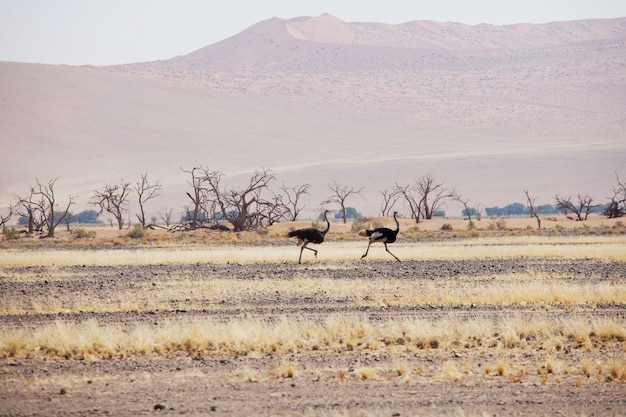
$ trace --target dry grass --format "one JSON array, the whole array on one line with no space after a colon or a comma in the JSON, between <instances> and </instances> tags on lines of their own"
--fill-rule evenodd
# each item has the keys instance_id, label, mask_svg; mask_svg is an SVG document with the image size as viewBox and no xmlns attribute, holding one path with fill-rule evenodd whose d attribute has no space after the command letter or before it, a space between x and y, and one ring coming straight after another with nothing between
<instances>
[{"instance_id":1,"label":"dry grass","mask_svg":"<svg viewBox=\"0 0 626 417\"><path fill-rule=\"evenodd\" d=\"M32 360L73 360L98 361L131 357L162 358L181 357L250 357L232 377L247 382L255 383L274 379L335 380L345 383L360 381L392 381L397 384L439 382L475 383L478 379L503 378L510 382L561 383L566 379L578 387L591 383L626 382L626 364L623 345L626 338L626 320L609 317L576 322L577 333L571 333L571 322L547 316L533 320L521 316L509 317L504 321L450 316L442 320L401 319L391 318L373 323L366 317L348 317L336 315L320 320L300 317L266 321L247 319L221 321L201 319L186 322L170 321L159 324L140 324L124 328L114 324L101 324L93 320L75 324L60 322L26 328L0 330L0 358L9 361ZM341 357L349 353L359 358L388 358L373 365L357 362L347 370L340 365L316 367L314 362L304 365L298 363L309 355ZM589 349L578 347L577 338L583 330L591 342ZM254 366L260 358L276 357L263 371L263 361ZM563 342L559 350L548 349L556 338ZM534 367L537 373L527 372ZM437 339L437 344L426 343Z\"/></svg>"},{"instance_id":2,"label":"dry grass","mask_svg":"<svg viewBox=\"0 0 626 417\"><path fill-rule=\"evenodd\" d=\"M57 249L41 246L30 248L5 249L0 254L0 266L20 266L33 265L33 258L40 266L63 265L121 265L208 263L258 263L291 262L297 259L299 251L296 246L276 245L259 247L254 245L218 244L203 245L191 244L182 246L156 246L109 250L80 249L76 250ZM399 242L389 247L400 258L406 260L455 259L498 259L520 257L551 257L565 259L589 258L607 261L626 261L626 253L623 249L626 244L626 236L597 236L563 237L524 236L519 237L462 239L431 242ZM318 261L340 262L359 259L366 247L366 241L328 241L319 246ZM367 259L391 259L382 247L374 245ZM303 257L306 264L317 261L307 254Z\"/></svg>"},{"instance_id":3,"label":"dry grass","mask_svg":"<svg viewBox=\"0 0 626 417\"><path fill-rule=\"evenodd\" d=\"M250 383L266 379L334 379L343 382L392 380L394 384L438 381L463 383L478 378L498 378L517 383L531 381L544 384L575 378L577 386L600 382L626 381L626 320L622 317L564 314L552 314L552 309L562 312L593 312L598 303L622 305L626 299L626 284L619 280L577 279L571 275L535 269L531 272L431 279L427 277L374 279L366 276L341 280L323 271L355 267L342 261L360 254L364 243L330 241L321 246L320 256L337 257L338 262L313 261L302 267L320 272L313 281L308 273L279 274L269 279L238 279L219 275L208 268L206 274L186 275L183 271L134 282L129 276L130 291L43 294L36 297L17 294L0 294L0 314L13 315L71 312L102 312L212 309L219 312L221 303L233 310L254 298L279 309L284 300L309 298L353 311L363 307L383 311L389 307L405 308L464 307L459 314L447 312L427 318L384 315L377 321L354 313L310 317L294 315L270 319L240 318L209 319L192 315L173 321L109 324L91 320L75 323L64 321L20 327L0 325L0 357L7 361L25 359L98 361L109 358L144 357L276 357L276 362L261 371L250 362L238 371L239 379ZM144 265L152 263L239 262L293 262L297 254L297 247L212 245L205 247L199 245L106 250L61 250L36 248L25 251L6 250L0 253L0 265L9 266L0 275L2 282L37 283L43 279L39 270L12 275L10 266L47 265L45 280L52 283L85 278L81 274L73 275L62 265ZM624 260L624 237L547 238L543 237L459 240L430 243L403 243L394 248L396 253L416 259L462 259L488 255L492 258L595 258L599 262ZM309 355L339 356L350 353L360 358L389 358L385 360L321 368L300 362ZM502 314L472 315L472 304L496 311L503 306Z\"/></svg>"},{"instance_id":4,"label":"dry grass","mask_svg":"<svg viewBox=\"0 0 626 417\"><path fill-rule=\"evenodd\" d=\"M578 339L583 331L591 343L590 350L610 343L619 347L626 338L626 320L618 317L599 318L592 320L561 319L548 316L541 318L525 318L521 315L495 321L487 318L466 318L450 316L436 321L412 318L391 318L373 324L367 317L348 317L336 315L324 319L285 318L274 321L264 321L253 319L240 319L224 321L201 319L185 322L166 322L157 325L139 324L127 330L117 325L107 325L91 320L76 324L60 322L29 328L0 328L0 358L55 357L86 359L121 357L129 355L164 355L174 352L183 352L190 355L225 353L242 354L275 352L288 353L303 350L343 351L347 350L416 352L434 349L446 351L465 350L494 350L500 352L509 352L518 349L553 353L579 348ZM289 363L279 374L295 375L295 368L289 371ZM500 375L505 374L506 366L499 363L496 367ZM555 364L546 367L554 373ZM429 342L437 339L436 345Z\"/></svg>"},{"instance_id":5,"label":"dry grass","mask_svg":"<svg viewBox=\"0 0 626 417\"><path fill-rule=\"evenodd\" d=\"M103 312L147 310L168 311L179 309L200 310L210 305L219 306L222 301L228 306L244 305L250 297L278 305L286 299L301 299L314 296L328 303L340 303L347 306L360 307L487 306L517 306L538 309L546 309L553 305L568 306L572 310L591 309L598 303L623 303L626 298L626 282L588 282L573 280L568 276L546 273L540 274L536 273L475 277L458 277L433 281L423 277L414 281L397 278L388 278L384 280L373 280L367 277L347 280L340 280L320 274L314 281L305 275L285 276L274 276L270 279L248 280L239 280L235 283L232 278L208 274L194 279L174 274L148 281L132 282L133 290L110 293L94 292L71 294L66 293L23 297L0 295L0 314L52 314L66 312ZM38 282L42 279L37 273L16 277L9 276L0 277L7 282ZM50 282L60 279L64 273L55 278L54 274L45 278Z\"/></svg>"}]
</instances>

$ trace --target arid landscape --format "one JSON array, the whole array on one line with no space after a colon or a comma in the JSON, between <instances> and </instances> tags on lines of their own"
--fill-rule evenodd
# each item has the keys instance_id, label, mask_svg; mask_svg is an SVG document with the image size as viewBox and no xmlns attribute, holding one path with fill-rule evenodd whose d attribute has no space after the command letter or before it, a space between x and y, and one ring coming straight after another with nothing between
<instances>
[{"instance_id":1,"label":"arid landscape","mask_svg":"<svg viewBox=\"0 0 626 417\"><path fill-rule=\"evenodd\" d=\"M114 66L73 66L0 62L0 213L9 226L0 237L0 416L270 415L275 416L498 416L519 415L624 416L626 412L626 231L624 220L593 213L583 222L561 212L542 217L541 229L533 217L461 217L461 200L447 197L444 216L415 222L401 202L398 240L388 246L398 262L377 242L362 260L368 241L356 233L363 227L392 226L393 219L381 216L380 191L411 184L428 173L464 198L463 204L483 208L519 202L553 205L556 196L590 196L595 204L607 204L626 174L626 18L496 26L420 21L391 25L372 22L347 22L329 14L262 21L222 41L173 58ZM12 227L20 214L4 215L19 201L17 212L37 203L26 198L35 181L55 185L57 216L71 196L73 213L94 208L93 191L120 180L134 183L142 172L160 184L158 199L150 200L146 219L168 210L175 224L189 209L191 169L199 166L224 173L221 196L245 183L257 169L272 173L272 189L309 184L299 221L282 221L240 232L201 229L173 232L159 227L135 228L135 195L125 208L122 228L61 223L49 239ZM298 259L301 250L287 232L319 224L320 208L327 208L331 182L364 190L349 203L367 218L354 223L333 222L325 241Z\"/></svg>"},{"instance_id":2,"label":"arid landscape","mask_svg":"<svg viewBox=\"0 0 626 417\"><path fill-rule=\"evenodd\" d=\"M389 247L403 262L396 262L375 243L367 259L359 260L367 244L352 233L350 225L334 224L316 259L309 252L300 266L297 262L298 249L284 234L305 222L276 225L262 234L203 231L174 234L150 230L143 240L126 238L126 232L99 226L91 238L77 238L60 232L55 239L24 238L0 245L0 416L60 415L333 415L356 416L460 415L469 416L521 415L622 416L626 407L626 287L625 228L620 220L597 217L584 226L561 217L540 233L531 229L531 219L510 219L508 228L492 231L483 219L474 237L463 237L465 221L433 220L412 228L410 220L403 220L398 242ZM452 229L440 230L445 221Z\"/></svg>"},{"instance_id":3,"label":"arid landscape","mask_svg":"<svg viewBox=\"0 0 626 417\"><path fill-rule=\"evenodd\" d=\"M609 196L616 172L623 177L623 162L626 158L626 51L624 18L500 26L415 21L399 25L345 22L331 15L263 21L225 40L179 57L153 62L104 67L0 63L0 140L5 158L0 179L0 204L6 206L15 195L22 195L35 180L57 179L58 194L78 196L76 209L86 209L93 190L113 180L133 180L143 171L163 184L163 193L154 210L173 208L178 212L186 203L186 176L180 170L202 165L224 172L228 183L237 185L256 169L271 168L279 182L289 186L307 183L312 185L305 217L313 218L332 181L366 188L358 209L368 216L378 215L378 190L390 188L394 183L409 184L428 172L482 206L496 206L524 200L523 191L528 189L543 203L551 203L554 195L589 194L602 203ZM460 213L460 207L449 207L450 212Z\"/></svg>"}]
</instances>

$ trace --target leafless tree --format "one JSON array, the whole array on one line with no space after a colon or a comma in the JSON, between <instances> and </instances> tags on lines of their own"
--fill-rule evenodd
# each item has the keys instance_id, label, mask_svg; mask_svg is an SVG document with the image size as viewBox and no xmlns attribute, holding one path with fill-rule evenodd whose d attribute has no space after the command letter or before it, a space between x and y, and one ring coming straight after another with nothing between
<instances>
[{"instance_id":1,"label":"leafless tree","mask_svg":"<svg viewBox=\"0 0 626 417\"><path fill-rule=\"evenodd\" d=\"M47 184L43 184L36 178L36 185L31 188L31 195L33 196L40 197L33 203L37 206L37 210L42 214L43 224L46 229L46 234L42 237L54 237L56 227L68 216L70 207L74 202L75 197L69 196L68 202L64 210L58 210L54 187L57 179L50 180Z\"/></svg>"},{"instance_id":2,"label":"leafless tree","mask_svg":"<svg viewBox=\"0 0 626 417\"><path fill-rule=\"evenodd\" d=\"M582 221L587 220L588 215L597 205L593 205L593 199L587 194L584 195L578 194L576 203L572 202L572 197L563 198L558 195L555 196L556 204L556 208L563 210L566 215L569 211L577 215L577 221Z\"/></svg>"},{"instance_id":3,"label":"leafless tree","mask_svg":"<svg viewBox=\"0 0 626 417\"><path fill-rule=\"evenodd\" d=\"M164 209L159 211L159 216L160 218L165 224L168 228L171 225L172 221L173 214L173 210L174 209L170 208L168 209Z\"/></svg>"},{"instance_id":4,"label":"leafless tree","mask_svg":"<svg viewBox=\"0 0 626 417\"><path fill-rule=\"evenodd\" d=\"M541 229L541 219L538 213L535 203L536 198L532 198L530 195L528 190L525 190L524 192L526 196L528 204L529 211L531 217L535 217L537 221L538 227L538 229Z\"/></svg>"},{"instance_id":5,"label":"leafless tree","mask_svg":"<svg viewBox=\"0 0 626 417\"><path fill-rule=\"evenodd\" d=\"M269 169L260 169L254 173L245 187L239 188L222 189L220 182L225 175L218 171L215 171L207 175L206 179L210 193L210 197L216 204L217 208L225 219L233 225L234 231L244 231L261 226L260 219L265 215L259 210L263 207L267 207L269 203L262 199L262 193L268 189L270 182L274 180L274 176Z\"/></svg>"},{"instance_id":6,"label":"leafless tree","mask_svg":"<svg viewBox=\"0 0 626 417\"><path fill-rule=\"evenodd\" d=\"M431 174L428 174L417 180L416 188L422 202L421 207L422 213L425 219L431 219L433 215L443 207L446 199L451 198L456 194L455 190L447 190L442 183L438 183Z\"/></svg>"},{"instance_id":7,"label":"leafless tree","mask_svg":"<svg viewBox=\"0 0 626 417\"><path fill-rule=\"evenodd\" d=\"M66 230L71 233L71 229L70 226L73 219L73 213L69 211L63 220L64 224L65 222Z\"/></svg>"},{"instance_id":8,"label":"leafless tree","mask_svg":"<svg viewBox=\"0 0 626 417\"><path fill-rule=\"evenodd\" d=\"M450 198L453 200L458 202L463 205L466 214L471 225L472 220L471 215L471 209L469 206L469 199L464 198L461 194L456 193Z\"/></svg>"},{"instance_id":9,"label":"leafless tree","mask_svg":"<svg viewBox=\"0 0 626 417\"><path fill-rule=\"evenodd\" d=\"M17 203L16 212L20 217L27 218L27 233L30 235L37 231L41 231L44 224L44 218L43 214L39 209L43 204L40 198L37 202L33 193L34 189L30 186L30 193L28 197L18 196L17 199Z\"/></svg>"},{"instance_id":10,"label":"leafless tree","mask_svg":"<svg viewBox=\"0 0 626 417\"><path fill-rule=\"evenodd\" d=\"M304 207L301 203L301 198L305 195L309 195L309 191L311 186L308 184L298 185L288 188L283 184L281 190L284 194L287 201L284 204L288 211L288 221L296 221L299 216L301 211Z\"/></svg>"},{"instance_id":11,"label":"leafless tree","mask_svg":"<svg viewBox=\"0 0 626 417\"><path fill-rule=\"evenodd\" d=\"M105 185L102 190L95 190L94 195L90 201L91 205L100 207L99 214L101 214L105 211L109 213L116 219L119 230L122 230L124 221L124 214L129 210L125 207L128 203L128 198L131 191L130 183L123 180L121 180L119 184L109 185Z\"/></svg>"},{"instance_id":12,"label":"leafless tree","mask_svg":"<svg viewBox=\"0 0 626 417\"><path fill-rule=\"evenodd\" d=\"M11 218L14 213L14 207L11 205L9 205L7 214L0 214L0 227L4 228L6 224L10 221Z\"/></svg>"},{"instance_id":13,"label":"leafless tree","mask_svg":"<svg viewBox=\"0 0 626 417\"><path fill-rule=\"evenodd\" d=\"M339 204L344 224L347 223L346 201L349 198L357 195L362 197L362 192L365 186L355 190L353 186L343 186L334 182L328 186L334 194L329 196L327 200L324 201L323 204Z\"/></svg>"},{"instance_id":14,"label":"leafless tree","mask_svg":"<svg viewBox=\"0 0 626 417\"><path fill-rule=\"evenodd\" d=\"M626 213L626 182L621 181L618 174L616 172L616 179L617 185L613 187L613 195L610 199L609 207L606 209L604 214L610 218L614 218L621 217Z\"/></svg>"},{"instance_id":15,"label":"leafless tree","mask_svg":"<svg viewBox=\"0 0 626 417\"><path fill-rule=\"evenodd\" d=\"M399 185L397 182L394 186L394 192L397 192L400 197L404 199L409 206L411 213L411 217L415 219L418 224L421 218L421 213L420 208L422 203L415 192L414 193L414 188L409 185Z\"/></svg>"},{"instance_id":16,"label":"leafless tree","mask_svg":"<svg viewBox=\"0 0 626 417\"><path fill-rule=\"evenodd\" d=\"M393 208L401 196L401 193L396 189L389 190L383 189L385 190L379 190L379 193L382 197L381 206L380 204L381 212L381 216L387 217L391 217L392 212Z\"/></svg>"},{"instance_id":17,"label":"leafless tree","mask_svg":"<svg viewBox=\"0 0 626 417\"><path fill-rule=\"evenodd\" d=\"M419 178L416 182L414 186L405 185L401 186L396 183L395 188L406 201L409 205L413 216L418 224L421 218L431 219L433 215L443 207L446 199L454 197L456 193L455 189L450 190L446 189L442 183L437 182L431 174L428 174Z\"/></svg>"},{"instance_id":18,"label":"leafless tree","mask_svg":"<svg viewBox=\"0 0 626 417\"><path fill-rule=\"evenodd\" d=\"M158 181L154 184L150 184L148 180L148 175L146 171L145 173L141 174L140 179L136 184L134 189L137 193L138 197L139 209L139 213L136 215L142 227L146 228L146 221L144 207L145 203L150 200L159 196L159 193L162 187Z\"/></svg>"},{"instance_id":19,"label":"leafless tree","mask_svg":"<svg viewBox=\"0 0 626 417\"><path fill-rule=\"evenodd\" d=\"M255 227L260 227L269 226L284 220L290 221L292 215L288 206L283 200L284 196L283 194L270 191L271 195L268 200L261 197L261 190L259 190L255 204L256 208L254 212L257 213L255 217L256 221Z\"/></svg>"},{"instance_id":20,"label":"leafless tree","mask_svg":"<svg viewBox=\"0 0 626 417\"><path fill-rule=\"evenodd\" d=\"M192 211L189 227L192 229L199 227L200 214L203 210L207 212L205 207L208 201L208 195L209 191L208 184L208 177L213 174L208 169L203 166L199 167L195 167L190 170L186 170L181 167L180 169L191 176L191 180L187 183L193 188L192 193L186 191L186 195L191 199L193 205L193 209L188 211Z\"/></svg>"}]
</instances>

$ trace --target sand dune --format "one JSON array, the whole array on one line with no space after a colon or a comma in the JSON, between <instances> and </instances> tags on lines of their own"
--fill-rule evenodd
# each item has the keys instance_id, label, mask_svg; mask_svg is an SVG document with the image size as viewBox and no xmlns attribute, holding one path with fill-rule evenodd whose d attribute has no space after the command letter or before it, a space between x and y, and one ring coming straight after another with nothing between
<instances>
[{"instance_id":1,"label":"sand dune","mask_svg":"<svg viewBox=\"0 0 626 417\"><path fill-rule=\"evenodd\" d=\"M531 190L541 204L551 203L555 194L589 193L600 202L610 196L616 172L626 176L626 18L501 26L416 21L398 25L346 22L326 14L312 18L272 19L258 23L231 38L170 60L110 67L79 67L0 62L0 138L4 155L0 179L0 206L5 206L17 194L24 194L35 177L45 180L58 177L58 193L80 195L77 209L87 208L92 189L123 179L135 181L144 170L164 185L163 196L153 203L153 211L171 207L178 211L186 204L187 177L180 169L202 164L227 173L226 182L236 184L257 168L271 168L277 176L277 185L310 183L313 189L307 205L309 216L329 194L327 184L333 181L366 187L365 199L352 202L364 214L378 214L378 190L409 182L429 172L483 207L524 200L523 189Z\"/></svg>"}]
</instances>

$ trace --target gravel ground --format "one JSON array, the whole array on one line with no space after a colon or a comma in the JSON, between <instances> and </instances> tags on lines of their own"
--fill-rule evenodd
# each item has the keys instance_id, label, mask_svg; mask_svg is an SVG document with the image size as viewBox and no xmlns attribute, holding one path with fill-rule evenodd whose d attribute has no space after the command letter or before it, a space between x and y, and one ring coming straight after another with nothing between
<instances>
[{"instance_id":1,"label":"gravel ground","mask_svg":"<svg viewBox=\"0 0 626 417\"><path fill-rule=\"evenodd\" d=\"M506 359L528 370L522 378L481 371L488 365L494 365L503 354L479 349L448 350L436 347L420 351L409 349L304 349L293 352L271 352L248 354L221 352L190 355L183 352L152 356L134 356L89 360L42 357L0 358L0 416L167 415L271 415L282 416L309 415L374 415L378 416L447 415L565 415L626 416L626 384L615 378L585 377L578 369L579 361L626 355L626 341L619 340L596 347L592 352L565 349L554 354L521 350L508 353ZM117 266L21 267L0 269L0 299L21 309L40 298L66 300L97 295L98 299L115 299L124 293L143 297L152 286L156 292L165 285L185 287L217 277L232 281L233 288L273 280L289 281L293 277L314 280L321 277L343 283L365 279L383 282L388 279L446 285L503 276L536 274L561 277L562 282L621 284L626 277L626 263L589 260L514 259L500 260L386 262L382 261L293 264L243 264ZM280 317L321 318L331 315L360 315L374 321L397 317L421 317L434 321L450 315L497 318L512 314L552 316L559 319L577 315L592 320L598 317L626 317L626 303L573 306L555 304L548 311L542 306L530 305L441 305L383 306L367 302L359 304L318 293L287 295L277 292L268 295L221 299L197 299L186 308L184 298L159 300L166 308L101 311L67 311L0 315L3 329L26 329L63 321L81 323L88 319L126 327L144 322L156 324L172 320L184 322L208 318L225 321L249 316L269 321ZM535 367L551 358L562 364L572 364L570 372L540 373ZM450 361L468 369L458 378L439 378L441 367ZM295 370L282 376L280 368L291 363ZM398 373L398 363L404 363L411 372Z\"/></svg>"}]
</instances>

